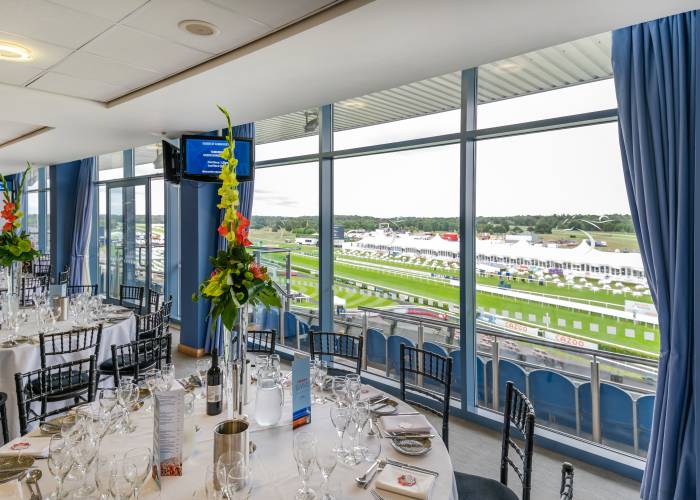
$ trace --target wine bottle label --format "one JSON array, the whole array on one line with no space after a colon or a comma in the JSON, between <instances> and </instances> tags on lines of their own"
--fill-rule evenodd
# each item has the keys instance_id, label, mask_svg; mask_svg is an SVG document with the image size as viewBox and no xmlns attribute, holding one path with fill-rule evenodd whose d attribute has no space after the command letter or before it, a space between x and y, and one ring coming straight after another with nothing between
<instances>
[{"instance_id":1,"label":"wine bottle label","mask_svg":"<svg viewBox=\"0 0 700 500\"><path fill-rule=\"evenodd\" d=\"M222 385L209 385L207 388L207 402L211 402L213 403L220 402L222 398L221 399L222 393Z\"/></svg>"}]
</instances>

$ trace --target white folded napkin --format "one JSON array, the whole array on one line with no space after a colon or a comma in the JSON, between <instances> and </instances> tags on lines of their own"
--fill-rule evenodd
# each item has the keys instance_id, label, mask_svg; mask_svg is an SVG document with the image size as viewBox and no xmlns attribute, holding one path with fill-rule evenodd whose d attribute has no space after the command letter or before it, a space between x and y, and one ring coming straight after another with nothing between
<instances>
[{"instance_id":1,"label":"white folded napkin","mask_svg":"<svg viewBox=\"0 0 700 500\"><path fill-rule=\"evenodd\" d=\"M402 432L403 433L428 433L432 431L432 427L426 417L421 414L416 415L399 415L381 416L381 422L382 428L388 433Z\"/></svg>"},{"instance_id":2,"label":"white folded napkin","mask_svg":"<svg viewBox=\"0 0 700 500\"><path fill-rule=\"evenodd\" d=\"M423 500L428 499L435 479L435 476L418 472L405 470L390 464L376 477L375 484L376 488L395 493L412 498Z\"/></svg>"},{"instance_id":3,"label":"white folded napkin","mask_svg":"<svg viewBox=\"0 0 700 500\"><path fill-rule=\"evenodd\" d=\"M0 456L28 456L36 458L44 458L48 457L50 440L50 437L36 437L24 436L15 439L0 448Z\"/></svg>"}]
</instances>

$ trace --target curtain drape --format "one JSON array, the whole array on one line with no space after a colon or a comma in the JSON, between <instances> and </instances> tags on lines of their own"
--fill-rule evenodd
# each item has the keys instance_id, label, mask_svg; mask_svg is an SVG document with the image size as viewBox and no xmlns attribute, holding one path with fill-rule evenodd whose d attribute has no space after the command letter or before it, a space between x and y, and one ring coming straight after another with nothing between
<instances>
[{"instance_id":1,"label":"curtain drape","mask_svg":"<svg viewBox=\"0 0 700 500\"><path fill-rule=\"evenodd\" d=\"M85 285L90 283L89 268L89 245L91 233L92 223L94 188L94 178L96 158L92 157L81 160L79 170L78 183L76 189L76 203L75 220L73 228L73 237L71 249L70 266L71 272L70 281L71 285Z\"/></svg>"},{"instance_id":2,"label":"curtain drape","mask_svg":"<svg viewBox=\"0 0 700 500\"><path fill-rule=\"evenodd\" d=\"M239 210L246 218L251 219L254 187L254 181L245 181L238 184L239 200ZM223 353L223 343L224 339L222 326L219 319L213 335L207 335L207 339L205 343L205 352L211 352L212 347L216 346L219 353ZM254 139L255 133L255 126L253 122L232 127L233 137L248 138ZM215 237L217 242L217 251L224 250L227 248L227 242L225 238L221 237L217 233ZM223 223L224 211L219 209L219 224ZM209 318L207 318L207 328L209 328ZM228 134L225 129L222 134Z\"/></svg>"},{"instance_id":3,"label":"curtain drape","mask_svg":"<svg viewBox=\"0 0 700 500\"><path fill-rule=\"evenodd\" d=\"M619 134L624 174L631 212L641 250L645 270L659 318L661 344L657 387L651 437L641 494L645 500L660 500L700 498L700 492L696 478L700 473L697 462L699 447L696 420L699 401L695 384L699 383L697 326L700 317L699 294L695 293L700 276L700 179L696 173L700 163L698 152L699 138L698 46L699 40L698 10L618 30L613 33L612 58L619 114Z\"/></svg>"}]
</instances>

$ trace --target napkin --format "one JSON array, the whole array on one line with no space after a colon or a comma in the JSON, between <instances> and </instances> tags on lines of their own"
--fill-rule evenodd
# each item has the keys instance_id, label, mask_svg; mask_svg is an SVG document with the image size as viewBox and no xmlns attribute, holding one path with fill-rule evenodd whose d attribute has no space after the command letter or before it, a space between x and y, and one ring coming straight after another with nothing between
<instances>
[{"instance_id":1,"label":"napkin","mask_svg":"<svg viewBox=\"0 0 700 500\"><path fill-rule=\"evenodd\" d=\"M381 417L381 423L384 430L388 433L393 433L397 432L402 433L430 433L432 428L426 417L421 414L416 415L401 415L385 416Z\"/></svg>"},{"instance_id":2,"label":"napkin","mask_svg":"<svg viewBox=\"0 0 700 500\"><path fill-rule=\"evenodd\" d=\"M379 473L375 481L376 488L409 497L421 500L426 500L429 496L436 476L413 471L410 471L388 464L383 471Z\"/></svg>"},{"instance_id":3,"label":"napkin","mask_svg":"<svg viewBox=\"0 0 700 500\"><path fill-rule=\"evenodd\" d=\"M16 480L13 480L6 483L0 484L0 498L15 499L20 500L29 499L30 495L25 493L24 489L21 482Z\"/></svg>"},{"instance_id":4,"label":"napkin","mask_svg":"<svg viewBox=\"0 0 700 500\"><path fill-rule=\"evenodd\" d=\"M24 436L15 439L8 443L0 449L0 456L30 456L36 458L47 458L49 453L50 437L36 437Z\"/></svg>"}]
</instances>

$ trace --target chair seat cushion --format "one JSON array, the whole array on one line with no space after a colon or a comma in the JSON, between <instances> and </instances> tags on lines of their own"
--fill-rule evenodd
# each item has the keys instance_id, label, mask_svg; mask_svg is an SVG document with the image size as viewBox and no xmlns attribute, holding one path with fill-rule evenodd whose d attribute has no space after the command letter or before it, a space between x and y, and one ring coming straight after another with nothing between
<instances>
[{"instance_id":1,"label":"chair seat cushion","mask_svg":"<svg viewBox=\"0 0 700 500\"><path fill-rule=\"evenodd\" d=\"M498 481L491 479L464 473L455 472L455 476L457 487L459 500L518 500L518 495Z\"/></svg>"},{"instance_id":2,"label":"chair seat cushion","mask_svg":"<svg viewBox=\"0 0 700 500\"><path fill-rule=\"evenodd\" d=\"M102 373L115 373L115 368L111 357L101 363L98 370ZM121 373L127 374L133 371L133 367L123 368L127 363L124 362L124 356L120 355L117 360L118 365ZM139 360L139 369L142 370L150 368L156 364L156 360L152 359L147 361L144 359Z\"/></svg>"},{"instance_id":3,"label":"chair seat cushion","mask_svg":"<svg viewBox=\"0 0 700 500\"><path fill-rule=\"evenodd\" d=\"M59 391L56 395L60 395L66 393L72 393L86 390L89 382L89 374L86 372L73 371L69 373L53 373L48 380L48 391ZM36 379L31 382L31 387L33 392L38 393L42 392L40 379ZM58 389L70 385L72 387L67 387L61 391ZM81 388L82 385L86 386Z\"/></svg>"}]
</instances>

